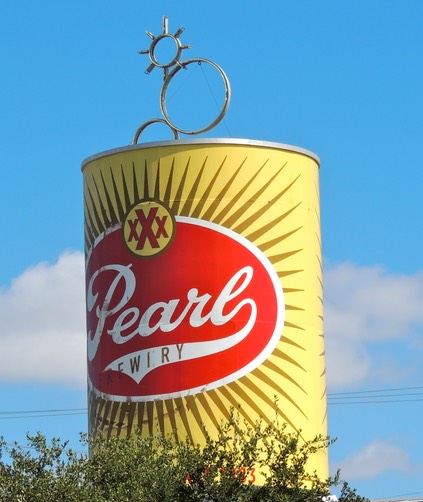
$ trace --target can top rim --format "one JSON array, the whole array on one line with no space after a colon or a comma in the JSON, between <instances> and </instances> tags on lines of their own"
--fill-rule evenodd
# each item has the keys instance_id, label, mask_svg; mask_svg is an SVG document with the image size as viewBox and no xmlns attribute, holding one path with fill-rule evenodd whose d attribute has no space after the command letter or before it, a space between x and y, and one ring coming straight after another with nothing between
<instances>
[{"instance_id":1,"label":"can top rim","mask_svg":"<svg viewBox=\"0 0 423 502\"><path fill-rule=\"evenodd\" d=\"M88 157L82 161L81 170L83 171L86 165L95 160L126 151L152 148L160 146L198 145L205 144L205 145L216 144L260 146L270 148L289 151L301 154L311 158L317 162L320 167L320 160L318 156L312 152L301 147L275 142L237 138L196 138L194 139L187 139L169 140L136 144L116 148L103 151Z\"/></svg>"}]
</instances>

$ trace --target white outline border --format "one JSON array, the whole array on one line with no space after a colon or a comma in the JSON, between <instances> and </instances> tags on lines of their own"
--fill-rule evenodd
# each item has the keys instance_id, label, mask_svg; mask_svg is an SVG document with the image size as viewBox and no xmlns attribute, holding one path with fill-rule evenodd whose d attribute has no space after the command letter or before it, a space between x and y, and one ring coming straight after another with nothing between
<instances>
[{"instance_id":1,"label":"white outline border","mask_svg":"<svg viewBox=\"0 0 423 502\"><path fill-rule=\"evenodd\" d=\"M236 241L246 248L259 260L266 270L272 282L277 302L277 316L274 331L265 348L258 355L258 356L245 366L221 379L209 383L205 385L196 387L173 393L142 396L131 396L113 395L102 392L95 388L87 371L88 387L99 397L116 402L147 402L159 400L173 399L208 391L223 386L240 378L248 374L262 364L271 354L276 347L282 336L285 316L285 306L283 289L279 278L273 266L265 254L250 241L241 235L223 226L205 220L175 215L176 222L191 224L207 228L223 234ZM104 238L105 235L121 228L121 223L107 230L96 239L93 247ZM91 256L92 247L88 254L86 268L88 265L88 261Z\"/></svg>"}]
</instances>

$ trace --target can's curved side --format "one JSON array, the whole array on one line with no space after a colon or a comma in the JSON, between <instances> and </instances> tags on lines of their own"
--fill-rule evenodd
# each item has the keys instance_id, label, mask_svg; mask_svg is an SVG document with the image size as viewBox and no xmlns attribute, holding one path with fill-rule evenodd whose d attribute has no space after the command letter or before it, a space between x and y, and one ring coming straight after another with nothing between
<instances>
[{"instance_id":1,"label":"can's curved side","mask_svg":"<svg viewBox=\"0 0 423 502\"><path fill-rule=\"evenodd\" d=\"M84 182L89 384L89 432L126 437L139 428L143 434L176 432L180 439L188 437L195 443L204 441L202 423L213 436L232 406L239 409L242 417L253 424L259 417L271 422L275 416L275 397L280 420L309 440L327 431L319 197L318 162L314 156L294 149L256 144L195 142L168 142L145 148L127 148L88 159L83 167ZM320 452L309 466L323 478L328 475L327 452Z\"/></svg>"}]
</instances>

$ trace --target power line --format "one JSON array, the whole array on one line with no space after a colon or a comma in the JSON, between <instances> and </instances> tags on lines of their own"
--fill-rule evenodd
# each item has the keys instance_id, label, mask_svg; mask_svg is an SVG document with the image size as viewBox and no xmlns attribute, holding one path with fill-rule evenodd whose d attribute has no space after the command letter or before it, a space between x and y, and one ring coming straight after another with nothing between
<instances>
[{"instance_id":1,"label":"power line","mask_svg":"<svg viewBox=\"0 0 423 502\"><path fill-rule=\"evenodd\" d=\"M351 402L347 401L343 402L328 402L328 405L346 405L365 404L371 404L392 403L396 403L415 402L419 402L423 401L423 399L413 399L409 400L403 399L405 400L379 400L357 401Z\"/></svg>"},{"instance_id":2,"label":"power line","mask_svg":"<svg viewBox=\"0 0 423 502\"><path fill-rule=\"evenodd\" d=\"M396 403L407 402L419 402L423 401L423 386L407 387L356 391L329 393L327 395L329 405L360 404ZM24 410L8 410L0 411L0 420L25 418L54 417L78 415L82 415L87 414L88 408L62 408L60 409L46 409ZM411 396L422 396L422 399L415 398L411 399L390 399L393 398L406 398ZM422 390L422 392L403 392L401 391Z\"/></svg>"},{"instance_id":3,"label":"power line","mask_svg":"<svg viewBox=\"0 0 423 502\"><path fill-rule=\"evenodd\" d=\"M423 396L423 392L419 392L415 393L403 393L383 394L361 395L347 396L344 397L342 396L337 397L337 396L331 397L333 396L328 395L328 399L335 400L349 399L350 400L359 399L363 399L363 398L367 399L378 398L394 397L415 396Z\"/></svg>"},{"instance_id":4,"label":"power line","mask_svg":"<svg viewBox=\"0 0 423 502\"><path fill-rule=\"evenodd\" d=\"M419 490L419 492L406 493L397 495L392 495L394 496L379 498L375 499L371 499L375 502L378 501L384 502L385 501L387 502L392 501L392 502L400 497L402 498L397 502L401 502L402 499L405 502L403 498L401 497L407 497L415 495L419 495L423 494L423 492ZM411 500L416 500L416 502L421 499L413 499Z\"/></svg>"},{"instance_id":5,"label":"power line","mask_svg":"<svg viewBox=\"0 0 423 502\"><path fill-rule=\"evenodd\" d=\"M79 415L85 415L87 414L86 410L85 412L64 413L56 414L44 414L30 415L26 414L24 415L8 416L0 417L0 420L11 419L33 418L52 417L70 416Z\"/></svg>"},{"instance_id":6,"label":"power line","mask_svg":"<svg viewBox=\"0 0 423 502\"><path fill-rule=\"evenodd\" d=\"M0 420L30 418L60 417L64 416L85 415L87 414L87 408L66 408L62 409L46 409L28 410L24 410L0 411Z\"/></svg>"},{"instance_id":7,"label":"power line","mask_svg":"<svg viewBox=\"0 0 423 502\"><path fill-rule=\"evenodd\" d=\"M368 390L332 393L328 393L327 397L328 401L328 405L359 404L378 404L385 403L418 402L423 401L423 395L422 386L415 386L409 387L383 389ZM419 391L417 392L409 392L411 391ZM419 396L422 396L421 400ZM413 399L407 399L411 397Z\"/></svg>"},{"instance_id":8,"label":"power line","mask_svg":"<svg viewBox=\"0 0 423 502\"><path fill-rule=\"evenodd\" d=\"M358 394L370 393L381 392L392 392L410 390L423 389L423 386L415 386L411 387L396 388L384 389L367 390L359 391L343 392L335 393L328 393L328 397L331 396L349 395Z\"/></svg>"},{"instance_id":9,"label":"power line","mask_svg":"<svg viewBox=\"0 0 423 502\"><path fill-rule=\"evenodd\" d=\"M4 411L0 411L0 415L9 414L16 414L37 413L53 413L66 412L70 412L87 411L87 408L68 408L64 409L50 409L34 410Z\"/></svg>"}]
</instances>

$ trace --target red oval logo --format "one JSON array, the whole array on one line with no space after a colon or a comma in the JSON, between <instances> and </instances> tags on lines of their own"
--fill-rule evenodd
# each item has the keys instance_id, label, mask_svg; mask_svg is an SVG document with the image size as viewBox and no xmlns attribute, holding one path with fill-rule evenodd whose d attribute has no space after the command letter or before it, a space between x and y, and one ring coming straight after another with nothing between
<instances>
[{"instance_id":1,"label":"red oval logo","mask_svg":"<svg viewBox=\"0 0 423 502\"><path fill-rule=\"evenodd\" d=\"M171 243L164 252L149 258L137 259L123 242L121 225L109 229L97 239L87 260L87 298L88 368L90 384L99 395L119 401L144 401L179 397L216 388L242 377L257 367L272 353L282 334L285 310L282 287L273 266L264 254L248 240L231 230L211 222L187 217L176 216L175 234Z\"/></svg>"}]
</instances>

